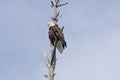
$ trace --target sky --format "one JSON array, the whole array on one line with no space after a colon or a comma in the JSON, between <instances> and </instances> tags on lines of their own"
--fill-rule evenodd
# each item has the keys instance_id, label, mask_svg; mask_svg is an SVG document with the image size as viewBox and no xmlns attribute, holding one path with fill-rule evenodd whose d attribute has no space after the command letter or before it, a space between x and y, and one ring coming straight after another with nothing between
<instances>
[{"instance_id":1,"label":"sky","mask_svg":"<svg viewBox=\"0 0 120 80\"><path fill-rule=\"evenodd\" d=\"M120 4L120 0L61 0L61 3L69 2L69 4L60 8L59 9L61 15L58 22L59 26L65 26L64 31L65 39L67 43L67 47L62 54L57 53L57 61L55 73L55 80L120 80ZM0 80L47 80L43 75L47 74L47 68L45 64L44 56L44 52L47 52L48 55L50 55L50 42L48 38L48 29L46 26L46 22L51 21L52 11L50 4L50 0L0 0Z\"/></svg>"}]
</instances>

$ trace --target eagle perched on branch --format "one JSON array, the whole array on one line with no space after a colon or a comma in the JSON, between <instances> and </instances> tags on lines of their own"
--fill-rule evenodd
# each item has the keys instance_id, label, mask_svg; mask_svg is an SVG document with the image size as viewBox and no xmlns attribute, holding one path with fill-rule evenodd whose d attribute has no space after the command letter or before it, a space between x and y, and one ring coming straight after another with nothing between
<instances>
[{"instance_id":1,"label":"eagle perched on branch","mask_svg":"<svg viewBox=\"0 0 120 80\"><path fill-rule=\"evenodd\" d=\"M62 31L58 26L59 25L52 23L54 22L48 22L47 25L49 28L49 32L48 33L50 41L53 46L55 46L55 41L56 43L56 46L57 48L60 53L62 53L65 48L66 47L67 47L66 41L65 41L63 32ZM56 41L57 41L58 42L56 42Z\"/></svg>"}]
</instances>

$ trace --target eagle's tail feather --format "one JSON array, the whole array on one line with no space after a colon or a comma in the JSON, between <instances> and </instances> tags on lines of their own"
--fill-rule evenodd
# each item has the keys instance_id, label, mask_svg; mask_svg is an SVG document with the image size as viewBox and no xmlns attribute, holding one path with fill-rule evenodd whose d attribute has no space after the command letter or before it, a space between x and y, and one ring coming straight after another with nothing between
<instances>
[{"instance_id":1,"label":"eagle's tail feather","mask_svg":"<svg viewBox=\"0 0 120 80\"><path fill-rule=\"evenodd\" d=\"M66 40L61 39L62 45L64 50L65 47L67 47L67 45L65 41Z\"/></svg>"},{"instance_id":2,"label":"eagle's tail feather","mask_svg":"<svg viewBox=\"0 0 120 80\"><path fill-rule=\"evenodd\" d=\"M61 41L58 41L56 46L59 52L62 53L64 48L63 47L61 43Z\"/></svg>"}]
</instances>

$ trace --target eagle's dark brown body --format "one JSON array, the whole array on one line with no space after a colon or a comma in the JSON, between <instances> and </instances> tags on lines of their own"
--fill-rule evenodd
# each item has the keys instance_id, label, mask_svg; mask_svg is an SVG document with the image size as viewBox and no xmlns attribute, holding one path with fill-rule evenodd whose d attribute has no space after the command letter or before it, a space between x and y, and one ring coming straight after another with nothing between
<instances>
[{"instance_id":1,"label":"eagle's dark brown body","mask_svg":"<svg viewBox=\"0 0 120 80\"><path fill-rule=\"evenodd\" d=\"M59 41L62 45L63 49L66 47L67 47L66 41L65 41L63 32L62 31L58 26L59 25L54 25L56 26L53 26L49 28L49 33L48 31L49 35L49 38L52 45L55 46L55 43L56 39L58 43Z\"/></svg>"}]
</instances>

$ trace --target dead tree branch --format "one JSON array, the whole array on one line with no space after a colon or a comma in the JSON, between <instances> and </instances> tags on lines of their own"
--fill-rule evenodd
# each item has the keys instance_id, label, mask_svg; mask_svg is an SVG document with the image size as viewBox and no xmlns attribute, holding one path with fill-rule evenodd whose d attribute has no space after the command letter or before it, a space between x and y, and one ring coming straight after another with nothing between
<instances>
[{"instance_id":1,"label":"dead tree branch","mask_svg":"<svg viewBox=\"0 0 120 80\"><path fill-rule=\"evenodd\" d=\"M68 4L68 2L66 3L57 5L57 7L60 7Z\"/></svg>"},{"instance_id":2,"label":"dead tree branch","mask_svg":"<svg viewBox=\"0 0 120 80\"><path fill-rule=\"evenodd\" d=\"M45 62L48 69L48 74L43 76L49 79L47 80L54 80L55 73L54 73L56 65L56 47L57 41L55 41L55 46L52 46L51 57L49 61L47 54L45 53L44 52ZM51 2L51 6L53 10L52 11L52 20L54 24L57 24L58 18L58 17L60 13L59 10L57 13L57 8L65 5L69 3L59 4L60 0L52 0ZM63 32L64 27L62 27L61 29ZM57 39L56 38L56 40L57 40Z\"/></svg>"}]
</instances>

